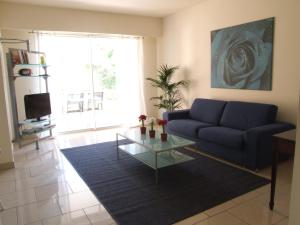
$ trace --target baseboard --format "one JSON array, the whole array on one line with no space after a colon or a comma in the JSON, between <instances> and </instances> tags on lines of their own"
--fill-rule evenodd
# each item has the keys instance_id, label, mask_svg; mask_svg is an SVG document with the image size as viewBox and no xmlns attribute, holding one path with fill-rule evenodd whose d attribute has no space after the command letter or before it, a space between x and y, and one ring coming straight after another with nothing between
<instances>
[{"instance_id":1,"label":"baseboard","mask_svg":"<svg viewBox=\"0 0 300 225\"><path fill-rule=\"evenodd\" d=\"M8 169L15 168L14 162L9 162L7 163L0 163L0 170L4 170Z\"/></svg>"}]
</instances>

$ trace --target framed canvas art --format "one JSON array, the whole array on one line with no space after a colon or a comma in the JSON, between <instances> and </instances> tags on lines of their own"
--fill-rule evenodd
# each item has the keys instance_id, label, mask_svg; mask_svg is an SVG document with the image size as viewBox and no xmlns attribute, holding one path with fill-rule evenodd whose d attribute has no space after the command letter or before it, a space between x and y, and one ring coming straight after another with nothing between
<instances>
[{"instance_id":1,"label":"framed canvas art","mask_svg":"<svg viewBox=\"0 0 300 225\"><path fill-rule=\"evenodd\" d=\"M272 90L272 69L273 47L274 18L269 18L244 24L216 30L211 32L211 88L218 88L241 89L260 90Z\"/></svg>"}]
</instances>

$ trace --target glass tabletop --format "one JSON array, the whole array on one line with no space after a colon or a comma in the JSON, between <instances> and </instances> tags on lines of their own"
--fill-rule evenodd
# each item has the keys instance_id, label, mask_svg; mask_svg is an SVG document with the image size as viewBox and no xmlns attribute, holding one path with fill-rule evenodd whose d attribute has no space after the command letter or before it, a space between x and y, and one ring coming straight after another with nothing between
<instances>
[{"instance_id":1,"label":"glass tabletop","mask_svg":"<svg viewBox=\"0 0 300 225\"><path fill-rule=\"evenodd\" d=\"M162 142L160 138L161 131L160 130L156 130L156 137L154 138L150 138L147 130L146 134L141 134L140 132L140 128L132 128L128 130L127 130L122 133L118 133L118 136L119 135L130 140L147 148L156 152L161 152L171 150L176 148L183 147L195 144L195 142L189 140L184 138L169 134L168 135L168 139L166 142Z\"/></svg>"}]
</instances>

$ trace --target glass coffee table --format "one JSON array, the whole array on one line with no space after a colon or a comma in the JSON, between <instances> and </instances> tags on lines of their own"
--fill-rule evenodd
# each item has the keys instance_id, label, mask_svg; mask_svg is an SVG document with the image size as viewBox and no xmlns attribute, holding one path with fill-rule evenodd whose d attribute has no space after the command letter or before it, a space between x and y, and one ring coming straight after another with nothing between
<instances>
[{"instance_id":1,"label":"glass coffee table","mask_svg":"<svg viewBox=\"0 0 300 225\"><path fill-rule=\"evenodd\" d=\"M119 150L127 153L138 160L147 165L155 170L155 182L158 183L158 170L161 168L189 161L194 159L194 158L176 150L196 143L192 141L173 135L168 134L168 141L164 142L160 140L160 132L156 131L156 138L150 138L148 134L142 135L139 128L133 128L121 133L116 133L117 151L117 157L119 160ZM119 143L120 137L130 140L132 143L121 145Z\"/></svg>"}]
</instances>

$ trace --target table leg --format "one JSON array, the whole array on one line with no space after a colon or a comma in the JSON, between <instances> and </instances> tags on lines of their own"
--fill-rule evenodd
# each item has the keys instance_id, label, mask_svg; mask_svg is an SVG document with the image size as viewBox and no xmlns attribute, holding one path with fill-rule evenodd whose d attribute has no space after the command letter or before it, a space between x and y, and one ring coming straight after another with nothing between
<instances>
[{"instance_id":1,"label":"table leg","mask_svg":"<svg viewBox=\"0 0 300 225\"><path fill-rule=\"evenodd\" d=\"M117 154L117 158L119 161L119 149L118 145L119 147L118 134L116 134L116 141L117 147L116 145Z\"/></svg>"},{"instance_id":2,"label":"table leg","mask_svg":"<svg viewBox=\"0 0 300 225\"><path fill-rule=\"evenodd\" d=\"M272 211L274 207L275 190L276 186L277 173L278 155L277 143L273 143L272 147L273 149L272 164L271 181L271 189L270 198L269 207Z\"/></svg>"},{"instance_id":3,"label":"table leg","mask_svg":"<svg viewBox=\"0 0 300 225\"><path fill-rule=\"evenodd\" d=\"M157 153L155 153L155 183L158 184L158 168L157 165L158 167L157 162Z\"/></svg>"}]
</instances>

